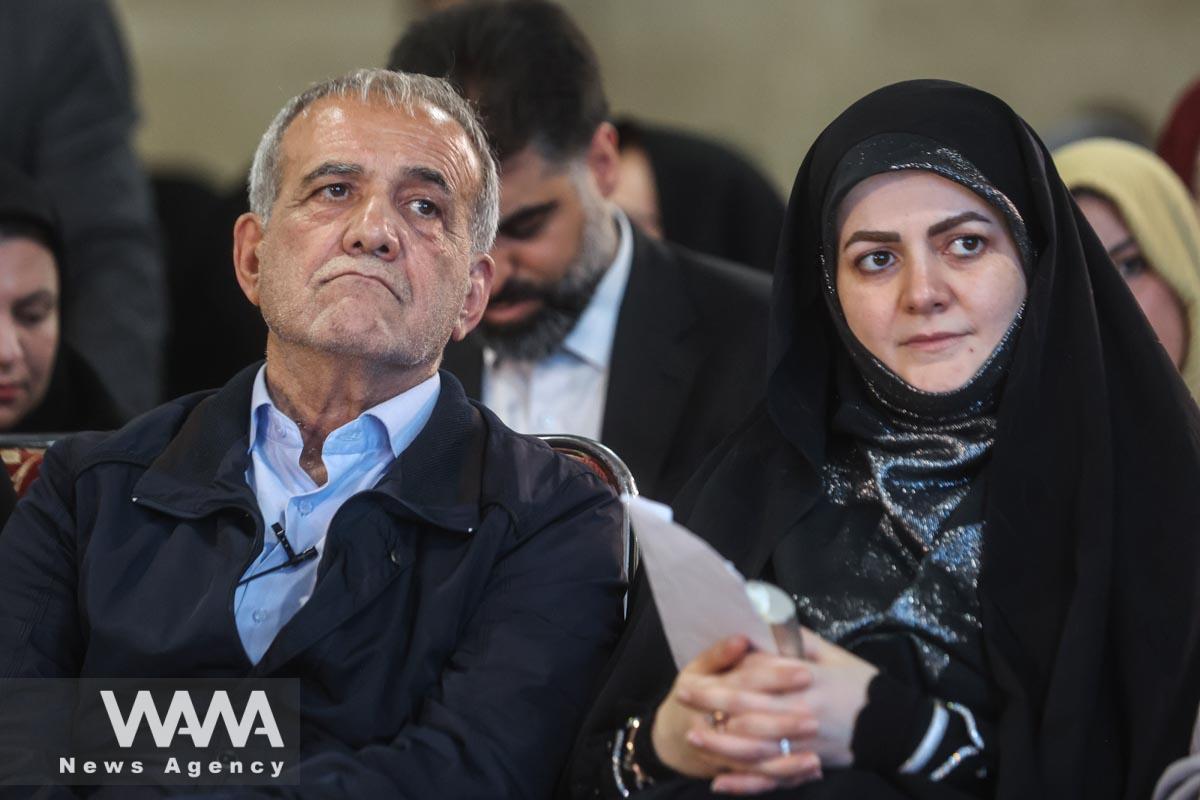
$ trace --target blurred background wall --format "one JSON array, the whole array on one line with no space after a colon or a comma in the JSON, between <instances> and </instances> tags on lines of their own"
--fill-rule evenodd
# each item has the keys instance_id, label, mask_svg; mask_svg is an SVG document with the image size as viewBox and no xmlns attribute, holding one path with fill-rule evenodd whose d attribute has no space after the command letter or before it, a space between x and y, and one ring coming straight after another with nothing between
<instances>
[{"instance_id":1,"label":"blurred background wall","mask_svg":"<svg viewBox=\"0 0 1200 800\"><path fill-rule=\"evenodd\" d=\"M1129 116L1150 135L1162 121L1174 97L1200 72L1200 0L685 0L566 0L565 4L599 51L613 110L709 133L741 147L785 190L814 136L844 107L873 88L909 77L946 77L970 83L1002 96L1047 137L1057 138L1078 116L1112 108ZM239 181L260 135L278 106L311 82L355 67L383 64L394 38L433 3L402 0L112 0L125 30L138 81L143 120L138 144L150 167L184 169L223 182Z\"/></svg>"}]
</instances>

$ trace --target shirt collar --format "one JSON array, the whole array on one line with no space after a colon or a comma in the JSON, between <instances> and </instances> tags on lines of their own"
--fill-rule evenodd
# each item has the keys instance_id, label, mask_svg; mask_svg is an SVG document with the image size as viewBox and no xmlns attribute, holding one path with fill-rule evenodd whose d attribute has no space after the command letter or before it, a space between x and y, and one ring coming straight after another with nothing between
<instances>
[{"instance_id":1,"label":"shirt collar","mask_svg":"<svg viewBox=\"0 0 1200 800\"><path fill-rule=\"evenodd\" d=\"M353 425L366 418L374 419L386 430L393 456L398 457L421 431L431 415L440 391L441 378L438 372L423 382L361 413L357 419L342 428ZM286 427L298 437L300 432L293 421L281 412L273 402L268 391L266 381L266 363L258 371L252 388L249 436L249 450L253 450L258 442L260 431L265 435L273 415L282 424L291 423Z\"/></svg>"},{"instance_id":2,"label":"shirt collar","mask_svg":"<svg viewBox=\"0 0 1200 800\"><path fill-rule=\"evenodd\" d=\"M606 370L609 366L616 324L632 264L633 238L630 224L625 214L617 209L613 214L619 229L619 242L614 259L573 329L563 341L562 348L599 369Z\"/></svg>"}]
</instances>

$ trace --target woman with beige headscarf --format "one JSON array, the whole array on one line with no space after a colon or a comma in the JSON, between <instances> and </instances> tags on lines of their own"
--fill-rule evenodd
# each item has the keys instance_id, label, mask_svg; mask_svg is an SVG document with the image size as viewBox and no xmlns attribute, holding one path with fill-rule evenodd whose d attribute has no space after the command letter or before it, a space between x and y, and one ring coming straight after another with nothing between
<instances>
[{"instance_id":1,"label":"woman with beige headscarf","mask_svg":"<svg viewBox=\"0 0 1200 800\"><path fill-rule=\"evenodd\" d=\"M1200 225L1187 188L1165 162L1148 149L1115 139L1093 138L1074 143L1055 152L1054 157L1059 173L1124 278L1169 355L1178 367L1193 396L1200 398L1200 282Z\"/></svg>"}]
</instances>

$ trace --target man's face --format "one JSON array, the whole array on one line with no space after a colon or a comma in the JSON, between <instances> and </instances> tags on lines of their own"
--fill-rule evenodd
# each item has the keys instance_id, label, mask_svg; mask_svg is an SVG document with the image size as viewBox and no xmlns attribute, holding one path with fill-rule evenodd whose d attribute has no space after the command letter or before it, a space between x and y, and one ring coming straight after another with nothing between
<instances>
[{"instance_id":1,"label":"man's face","mask_svg":"<svg viewBox=\"0 0 1200 800\"><path fill-rule=\"evenodd\" d=\"M480 165L461 126L434 108L410 113L378 103L331 97L315 102L288 127L281 141L280 191L265 229L253 214L242 216L234 232L239 281L250 300L259 306L276 342L320 352L364 358L400 368L436 362L448 338L465 336L477 321L490 288L491 264L486 255L473 254L469 230L470 199L478 192Z\"/></svg>"},{"instance_id":2,"label":"man's face","mask_svg":"<svg viewBox=\"0 0 1200 800\"><path fill-rule=\"evenodd\" d=\"M531 146L505 160L501 169L500 222L495 246L491 253L496 265L496 281L480 329L488 343L517 357L538 358L558 344L571 328L587 304L616 249L617 235L602 183L585 156L564 164L549 161Z\"/></svg>"}]
</instances>

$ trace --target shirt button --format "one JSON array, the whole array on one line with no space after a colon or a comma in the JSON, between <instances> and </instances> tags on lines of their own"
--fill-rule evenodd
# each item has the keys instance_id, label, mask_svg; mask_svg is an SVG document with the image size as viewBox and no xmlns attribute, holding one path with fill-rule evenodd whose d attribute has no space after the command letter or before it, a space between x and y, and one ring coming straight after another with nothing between
<instances>
[{"instance_id":1,"label":"shirt button","mask_svg":"<svg viewBox=\"0 0 1200 800\"><path fill-rule=\"evenodd\" d=\"M266 611L262 609L258 609L253 612L252 617L253 621L257 623L262 623L266 619L267 615Z\"/></svg>"},{"instance_id":2,"label":"shirt button","mask_svg":"<svg viewBox=\"0 0 1200 800\"><path fill-rule=\"evenodd\" d=\"M305 500L299 503L298 508L299 512L303 515L308 515L312 510L312 505L309 501Z\"/></svg>"}]
</instances>

